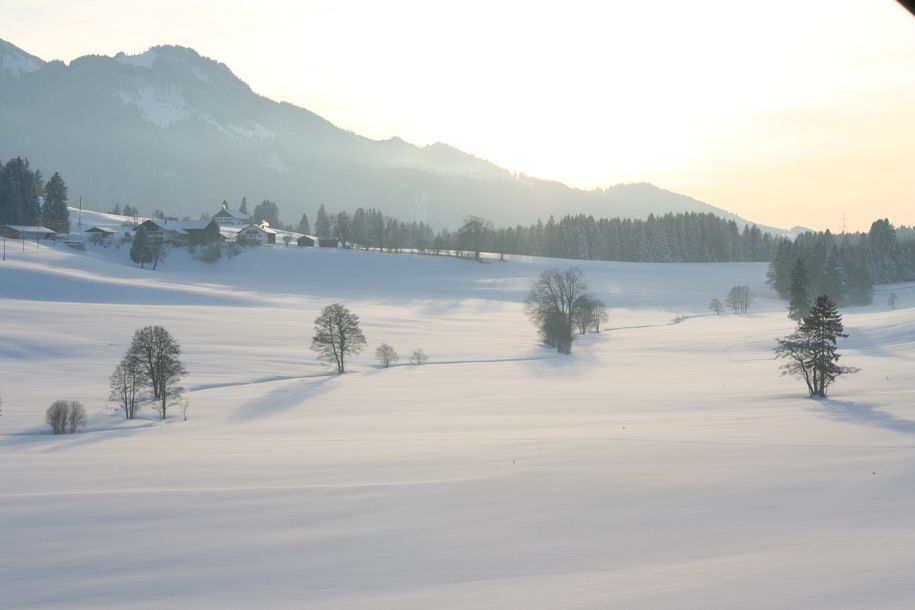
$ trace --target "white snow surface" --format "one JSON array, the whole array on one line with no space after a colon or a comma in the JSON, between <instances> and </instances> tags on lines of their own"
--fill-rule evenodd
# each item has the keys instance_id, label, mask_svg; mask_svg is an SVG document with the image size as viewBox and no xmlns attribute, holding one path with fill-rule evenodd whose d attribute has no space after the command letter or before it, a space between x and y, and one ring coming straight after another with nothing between
<instances>
[{"instance_id":1,"label":"white snow surface","mask_svg":"<svg viewBox=\"0 0 915 610\"><path fill-rule=\"evenodd\" d=\"M633 264L516 258L480 264L454 258L327 249L257 248L210 266L174 250L156 272L131 265L127 248L89 246L86 252L11 242L0 268L0 607L17 608L910 608L915 602L915 375L915 285L897 285L898 309L887 312L879 295L874 306L847 309L843 362L863 370L836 383L828 400L809 400L800 381L780 377L771 350L775 338L793 330L782 304L765 291L765 264ZM137 327L162 324L181 342L187 369L188 422L175 407L163 423L146 407L140 420L127 423L106 399L108 376ZM540 347L521 304L532 280L543 268L577 265L610 309L606 331L579 338L568 358ZM308 350L314 316L328 303L342 302L359 315L370 346L337 377ZM91 416L85 432L55 438L42 423L45 408L54 399L80 400ZM707 302L737 284L749 285L758 294L749 315L708 315ZM371 354L382 340L396 346L403 360L391 369L379 369ZM429 353L429 365L409 366L405 358L417 346ZM672 326L676 315L695 316Z\"/></svg>"},{"instance_id":2,"label":"white snow surface","mask_svg":"<svg viewBox=\"0 0 915 610\"><path fill-rule=\"evenodd\" d=\"M189 107L184 97L174 91L162 91L150 86L141 86L133 91L122 91L118 93L123 103L137 107L143 120L160 127L169 127L192 116L193 112Z\"/></svg>"}]
</instances>

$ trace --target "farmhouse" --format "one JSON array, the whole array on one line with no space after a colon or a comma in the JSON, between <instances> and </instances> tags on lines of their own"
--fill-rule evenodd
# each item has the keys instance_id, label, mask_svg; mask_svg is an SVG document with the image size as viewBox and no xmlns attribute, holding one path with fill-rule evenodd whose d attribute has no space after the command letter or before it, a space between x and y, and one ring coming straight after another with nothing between
<instances>
[{"instance_id":1,"label":"farmhouse","mask_svg":"<svg viewBox=\"0 0 915 610\"><path fill-rule=\"evenodd\" d=\"M244 227L252 224L252 218L249 214L235 210L230 210L225 202L220 211L213 215L212 220L222 227L227 226Z\"/></svg>"},{"instance_id":2,"label":"farmhouse","mask_svg":"<svg viewBox=\"0 0 915 610\"><path fill-rule=\"evenodd\" d=\"M143 229L151 241L169 243L180 245L199 245L223 239L220 233L218 224L213 220L183 221L171 221L155 219L151 219L140 224L137 230Z\"/></svg>"},{"instance_id":3,"label":"farmhouse","mask_svg":"<svg viewBox=\"0 0 915 610\"><path fill-rule=\"evenodd\" d=\"M105 244L109 243L114 236L116 232L115 230L109 227L101 226L93 226L84 232L89 235L90 240L92 243Z\"/></svg>"},{"instance_id":4,"label":"farmhouse","mask_svg":"<svg viewBox=\"0 0 915 610\"><path fill-rule=\"evenodd\" d=\"M239 231L236 240L240 242L262 245L271 245L276 243L276 231L270 228L268 221L263 221L259 224L250 224Z\"/></svg>"},{"instance_id":5,"label":"farmhouse","mask_svg":"<svg viewBox=\"0 0 915 610\"><path fill-rule=\"evenodd\" d=\"M31 241L44 240L52 240L56 238L57 233L49 228L42 226L2 225L0 228L0 235L12 239L33 240Z\"/></svg>"},{"instance_id":6,"label":"farmhouse","mask_svg":"<svg viewBox=\"0 0 915 610\"><path fill-rule=\"evenodd\" d=\"M339 238L326 236L322 237L308 235L304 235L297 240L298 247L339 247Z\"/></svg>"}]
</instances>

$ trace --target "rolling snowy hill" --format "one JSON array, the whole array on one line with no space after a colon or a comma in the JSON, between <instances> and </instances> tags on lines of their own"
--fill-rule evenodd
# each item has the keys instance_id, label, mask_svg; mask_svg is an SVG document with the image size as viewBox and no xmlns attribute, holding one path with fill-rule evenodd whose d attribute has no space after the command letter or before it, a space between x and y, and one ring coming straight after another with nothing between
<instances>
[{"instance_id":1,"label":"rolling snowy hill","mask_svg":"<svg viewBox=\"0 0 915 610\"><path fill-rule=\"evenodd\" d=\"M569 358L541 348L521 304L538 271L569 262L523 258L482 264L442 257L288 248L256 249L209 267L176 250L155 273L130 265L126 249L91 247L84 253L14 242L0 266L0 531L0 600L12 608L481 608L908 608L913 600L915 469L915 379L915 284L892 287L901 296L895 312L878 305L847 310L843 361L863 371L837 383L829 400L808 400L799 381L780 377L771 352L775 337L792 331L783 306L765 291L765 264L636 264L576 261L611 310L606 331L581 337ZM136 327L161 323L181 342L187 367L188 422L176 410L164 424L144 415L129 423L106 402L108 377ZM359 315L370 346L343 376L334 375L308 351L313 318L330 302L342 302ZM41 422L46 405L58 398L81 400L91 415L87 431L66 437L49 436ZM749 315L708 315L707 302L737 284L747 284L758 294ZM370 353L384 340L405 355L420 345L430 356L430 364L379 369ZM672 325L675 315L695 316Z\"/></svg>"}]
</instances>

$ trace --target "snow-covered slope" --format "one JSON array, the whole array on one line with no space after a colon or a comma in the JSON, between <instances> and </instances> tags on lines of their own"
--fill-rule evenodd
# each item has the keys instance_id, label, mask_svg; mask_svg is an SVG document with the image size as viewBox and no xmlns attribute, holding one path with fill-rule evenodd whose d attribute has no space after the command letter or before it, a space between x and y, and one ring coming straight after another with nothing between
<instances>
[{"instance_id":1,"label":"snow-covered slope","mask_svg":"<svg viewBox=\"0 0 915 610\"><path fill-rule=\"evenodd\" d=\"M848 309L844 362L863 371L836 384L830 400L809 401L796 380L781 378L770 353L774 338L792 330L781 303L766 296L762 264L667 265L576 262L611 310L607 331L579 339L570 358L540 348L520 302L537 272L565 261L525 259L479 264L449 258L293 248L255 249L210 267L175 251L155 273L129 265L126 249L90 247L86 253L14 243L0 267L0 531L0 605L18 608L478 608L908 608L912 600L915 482L915 379L915 285L895 285L900 309ZM146 417L127 425L106 401L108 376L137 327L161 323L181 342L188 370L189 422L177 411L163 424ZM341 301L359 315L370 346L343 376L332 375L308 350L312 321L324 304ZM66 438L46 435L40 422L46 405L57 398L82 400L90 413L89 430ZM736 284L749 285L759 294L748 316L707 315L707 302ZM370 352L384 340L405 355L420 346L431 356L429 365L377 369ZM672 317L695 316L673 326Z\"/></svg>"}]
</instances>

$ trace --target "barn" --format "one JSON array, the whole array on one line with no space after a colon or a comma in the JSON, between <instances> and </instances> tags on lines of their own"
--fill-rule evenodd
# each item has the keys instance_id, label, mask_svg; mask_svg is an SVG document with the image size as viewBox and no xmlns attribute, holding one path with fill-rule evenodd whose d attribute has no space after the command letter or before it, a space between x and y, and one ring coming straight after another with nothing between
<instances>
[{"instance_id":1,"label":"barn","mask_svg":"<svg viewBox=\"0 0 915 610\"><path fill-rule=\"evenodd\" d=\"M0 228L0 235L10 239L18 239L35 241L42 240L52 240L56 238L57 233L49 228L42 226L10 225L2 225Z\"/></svg>"},{"instance_id":2,"label":"barn","mask_svg":"<svg viewBox=\"0 0 915 610\"><path fill-rule=\"evenodd\" d=\"M212 219L221 227L244 227L252 224L252 218L249 214L239 211L229 209L227 205L224 205L220 211L213 215Z\"/></svg>"},{"instance_id":3,"label":"barn","mask_svg":"<svg viewBox=\"0 0 915 610\"><path fill-rule=\"evenodd\" d=\"M298 238L297 243L299 247L339 247L339 238L326 236L322 237L307 235L303 235L302 237Z\"/></svg>"},{"instance_id":4,"label":"barn","mask_svg":"<svg viewBox=\"0 0 915 610\"><path fill-rule=\"evenodd\" d=\"M89 236L91 242L98 244L109 244L116 233L116 231L110 227L100 226L93 226L85 231Z\"/></svg>"},{"instance_id":5,"label":"barn","mask_svg":"<svg viewBox=\"0 0 915 610\"><path fill-rule=\"evenodd\" d=\"M274 245L276 242L276 231L270 228L268 222L263 221L259 224L250 224L239 231L235 241L260 245Z\"/></svg>"},{"instance_id":6,"label":"barn","mask_svg":"<svg viewBox=\"0 0 915 610\"><path fill-rule=\"evenodd\" d=\"M158 242L158 241L180 245L200 245L223 239L220 233L219 225L213 220L183 221L175 221L151 219L140 224L137 230L143 229L151 241Z\"/></svg>"}]
</instances>

